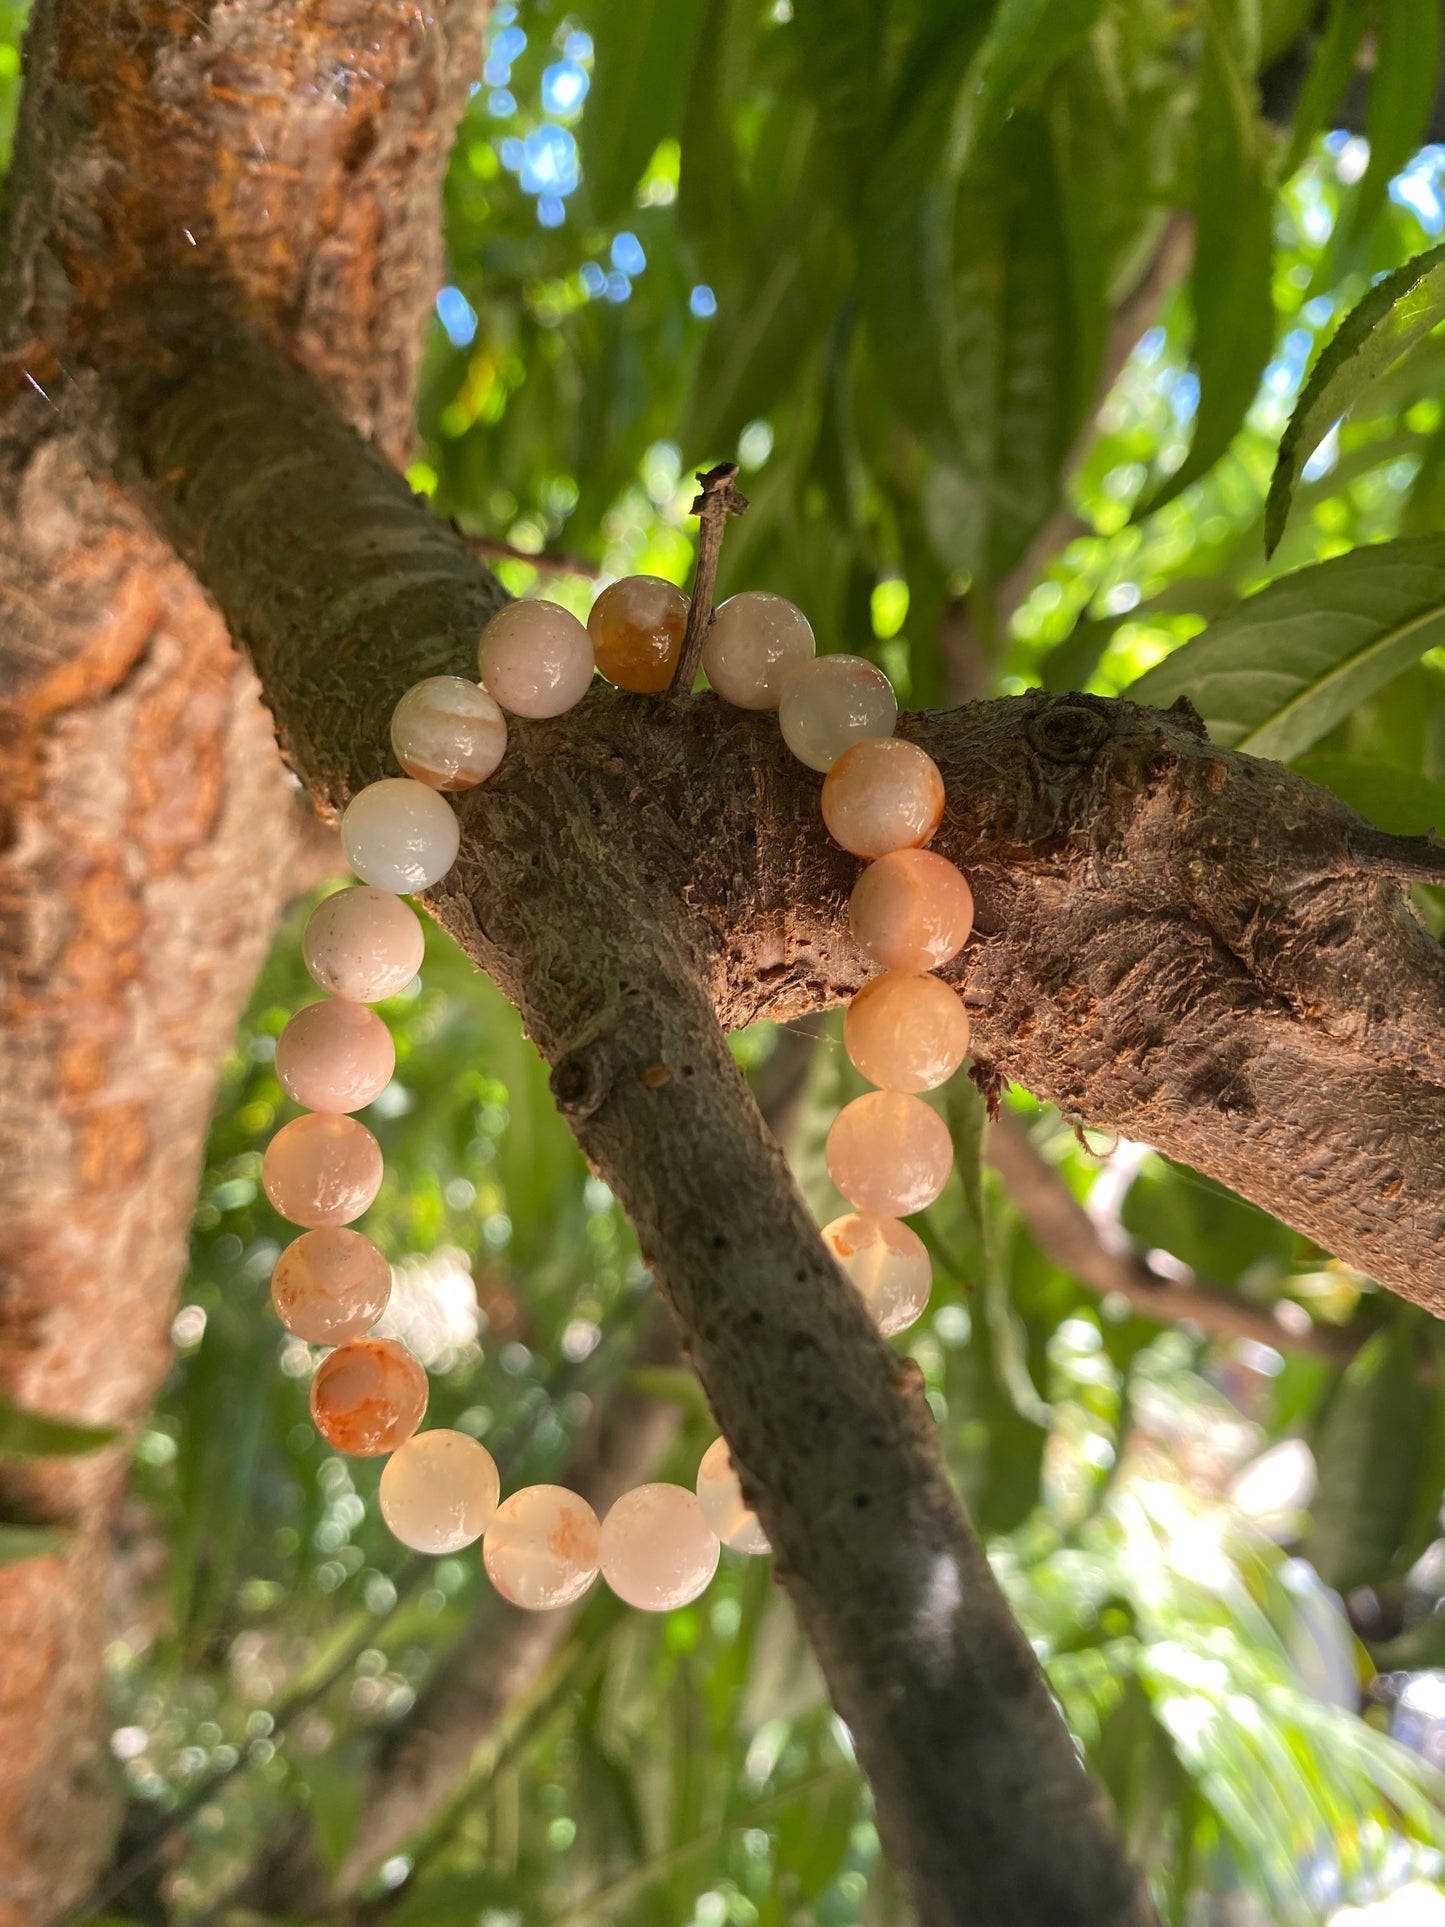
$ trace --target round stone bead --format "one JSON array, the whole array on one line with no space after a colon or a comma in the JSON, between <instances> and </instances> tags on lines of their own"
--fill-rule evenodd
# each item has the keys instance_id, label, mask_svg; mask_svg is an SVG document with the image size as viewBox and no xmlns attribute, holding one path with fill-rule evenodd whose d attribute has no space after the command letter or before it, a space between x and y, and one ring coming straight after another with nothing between
<instances>
[{"instance_id":1,"label":"round stone bead","mask_svg":"<svg viewBox=\"0 0 1445 1927\"><path fill-rule=\"evenodd\" d=\"M764 1554L772 1550L756 1514L746 1505L726 1440L720 1437L708 1449L701 1462L696 1483L696 1495L707 1525L721 1542L733 1549L748 1554Z\"/></svg>"},{"instance_id":2,"label":"round stone bead","mask_svg":"<svg viewBox=\"0 0 1445 1927\"><path fill-rule=\"evenodd\" d=\"M383 1165L380 1149L370 1131L353 1117L335 1113L310 1113L290 1121L273 1136L263 1156L262 1181L268 1198L281 1217L307 1227L342 1226L361 1216L373 1202L381 1183Z\"/></svg>"},{"instance_id":3,"label":"round stone bead","mask_svg":"<svg viewBox=\"0 0 1445 1927\"><path fill-rule=\"evenodd\" d=\"M779 724L787 746L806 766L826 773L843 754L859 742L890 737L897 722L897 702L886 674L865 659L849 655L828 655L803 664L790 675L779 706Z\"/></svg>"},{"instance_id":4,"label":"round stone bead","mask_svg":"<svg viewBox=\"0 0 1445 1927\"><path fill-rule=\"evenodd\" d=\"M941 773L926 752L906 740L891 737L858 743L838 758L825 779L821 796L824 821L835 841L853 854L871 859L923 844L935 833L942 818L945 796Z\"/></svg>"},{"instance_id":5,"label":"round stone bead","mask_svg":"<svg viewBox=\"0 0 1445 1927\"><path fill-rule=\"evenodd\" d=\"M496 1591L511 1604L529 1610L547 1610L569 1605L586 1593L597 1576L600 1555L598 1522L592 1507L578 1495L552 1484L521 1488L499 1505L487 1529L483 1547L484 1566Z\"/></svg>"},{"instance_id":6,"label":"round stone bead","mask_svg":"<svg viewBox=\"0 0 1445 1927\"><path fill-rule=\"evenodd\" d=\"M397 1449L382 1471L379 1487L379 1508L389 1529L400 1542L418 1552L435 1555L455 1552L482 1537L496 1510L500 1494L499 1471L490 1453L472 1437L454 1430L440 1429L417 1433Z\"/></svg>"},{"instance_id":7,"label":"round stone bead","mask_svg":"<svg viewBox=\"0 0 1445 1927\"><path fill-rule=\"evenodd\" d=\"M533 719L559 716L576 706L589 689L594 670L592 642L586 629L569 611L545 599L508 603L484 629L478 647L479 674L487 691L508 713Z\"/></svg>"},{"instance_id":8,"label":"round stone bead","mask_svg":"<svg viewBox=\"0 0 1445 1927\"><path fill-rule=\"evenodd\" d=\"M282 1250L270 1279L272 1303L286 1330L311 1344L335 1346L364 1335L383 1313L391 1293L391 1270L381 1251L361 1233L339 1226L310 1230Z\"/></svg>"},{"instance_id":9,"label":"round stone bead","mask_svg":"<svg viewBox=\"0 0 1445 1927\"><path fill-rule=\"evenodd\" d=\"M621 579L603 590L592 606L587 623L598 670L612 684L632 693L660 693L668 688L677 665L687 621L689 598L670 582L652 575L639 575Z\"/></svg>"},{"instance_id":10,"label":"round stone bead","mask_svg":"<svg viewBox=\"0 0 1445 1927\"><path fill-rule=\"evenodd\" d=\"M917 1096L877 1090L852 1101L839 1112L828 1133L825 1151L827 1169L836 1188L856 1210L898 1218L923 1210L940 1195L952 1166L952 1142L943 1120Z\"/></svg>"},{"instance_id":11,"label":"round stone bead","mask_svg":"<svg viewBox=\"0 0 1445 1927\"><path fill-rule=\"evenodd\" d=\"M838 1217L822 1229L821 1237L850 1282L859 1292L883 1335L889 1336L909 1328L925 1310L931 1290L931 1263L925 1246L911 1228L892 1218L868 1213L852 1213Z\"/></svg>"},{"instance_id":12,"label":"round stone bead","mask_svg":"<svg viewBox=\"0 0 1445 1927\"><path fill-rule=\"evenodd\" d=\"M702 653L702 666L713 689L726 701L745 710L777 709L791 673L815 656L815 638L804 612L785 598L766 592L745 592L729 598L715 610Z\"/></svg>"},{"instance_id":13,"label":"round stone bead","mask_svg":"<svg viewBox=\"0 0 1445 1927\"><path fill-rule=\"evenodd\" d=\"M349 1456L374 1457L395 1451L418 1430L428 1402L428 1380L423 1366L399 1342L378 1338L364 1338L341 1345L322 1360L313 1376L310 1397L311 1414L318 1430L330 1445Z\"/></svg>"},{"instance_id":14,"label":"round stone bead","mask_svg":"<svg viewBox=\"0 0 1445 1927\"><path fill-rule=\"evenodd\" d=\"M370 1103L390 1081L395 1067L395 1051L390 1032L380 1018L363 1004L332 999L314 1003L296 1012L283 1030L276 1046L275 1071L284 1091L297 1102L314 1111L352 1112Z\"/></svg>"},{"instance_id":15,"label":"round stone bead","mask_svg":"<svg viewBox=\"0 0 1445 1927\"><path fill-rule=\"evenodd\" d=\"M414 978L422 962L424 947L423 928L412 909L392 893L365 884L329 894L314 910L304 932L302 949L306 966L316 984L334 996L359 1003L375 1003L400 991Z\"/></svg>"},{"instance_id":16,"label":"round stone bead","mask_svg":"<svg viewBox=\"0 0 1445 1927\"><path fill-rule=\"evenodd\" d=\"M399 894L424 890L444 876L455 861L460 841L460 825L452 808L437 791L410 778L385 778L366 787L355 796L342 816L341 841L348 865L364 883Z\"/></svg>"},{"instance_id":17,"label":"round stone bead","mask_svg":"<svg viewBox=\"0 0 1445 1927\"><path fill-rule=\"evenodd\" d=\"M719 1560L719 1541L706 1519L696 1494L673 1484L655 1483L638 1486L620 1497L607 1513L601 1528L601 1571L609 1587L625 1602L644 1611L669 1611L695 1601L711 1582Z\"/></svg>"},{"instance_id":18,"label":"round stone bead","mask_svg":"<svg viewBox=\"0 0 1445 1927\"><path fill-rule=\"evenodd\" d=\"M390 732L393 750L407 775L438 791L461 791L485 781L500 765L508 742L504 712L485 689L458 676L435 676L417 683L402 696L393 713Z\"/></svg>"},{"instance_id":19,"label":"round stone bead","mask_svg":"<svg viewBox=\"0 0 1445 1927\"><path fill-rule=\"evenodd\" d=\"M864 1077L885 1090L914 1093L935 1088L951 1078L967 1054L970 1032L968 1015L957 993L934 976L894 971L869 982L852 999L845 1018L844 1039L849 1058Z\"/></svg>"},{"instance_id":20,"label":"round stone bead","mask_svg":"<svg viewBox=\"0 0 1445 1927\"><path fill-rule=\"evenodd\" d=\"M963 947L973 927L973 895L964 874L944 857L925 850L903 850L880 858L861 873L849 900L849 921L853 938L873 960L891 971L927 972L943 965Z\"/></svg>"}]
</instances>

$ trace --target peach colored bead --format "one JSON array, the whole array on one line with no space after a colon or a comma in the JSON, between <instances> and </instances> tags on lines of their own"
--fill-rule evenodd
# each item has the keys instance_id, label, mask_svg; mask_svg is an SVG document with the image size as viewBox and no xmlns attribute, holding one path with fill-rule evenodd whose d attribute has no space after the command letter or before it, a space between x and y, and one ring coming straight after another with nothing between
<instances>
[{"instance_id":1,"label":"peach colored bead","mask_svg":"<svg viewBox=\"0 0 1445 1927\"><path fill-rule=\"evenodd\" d=\"M402 990L417 974L424 954L424 929L412 909L392 893L365 884L329 894L314 910L306 926L302 947L304 961L315 983L335 996L364 1004L375 1003Z\"/></svg>"},{"instance_id":2,"label":"peach colored bead","mask_svg":"<svg viewBox=\"0 0 1445 1927\"><path fill-rule=\"evenodd\" d=\"M814 770L828 772L842 754L859 742L890 737L897 722L897 702L886 674L865 659L850 655L828 655L803 664L790 675L779 706L779 725L786 744L796 757Z\"/></svg>"},{"instance_id":3,"label":"peach colored bead","mask_svg":"<svg viewBox=\"0 0 1445 1927\"><path fill-rule=\"evenodd\" d=\"M452 808L438 792L410 778L386 778L367 786L352 799L341 820L341 841L348 865L363 882L399 894L423 890L441 879L453 865L459 848L460 824Z\"/></svg>"},{"instance_id":4,"label":"peach colored bead","mask_svg":"<svg viewBox=\"0 0 1445 1927\"><path fill-rule=\"evenodd\" d=\"M484 1565L495 1590L511 1604L529 1610L549 1610L569 1605L585 1594L596 1578L600 1560L599 1527L595 1512L579 1495L552 1484L522 1488L501 1503L487 1528L483 1546Z\"/></svg>"},{"instance_id":5,"label":"peach colored bead","mask_svg":"<svg viewBox=\"0 0 1445 1927\"><path fill-rule=\"evenodd\" d=\"M558 717L576 706L587 692L594 673L592 642L585 627L567 610L547 600L528 600L508 604L486 625L478 645L479 672L485 688L504 710L524 718Z\"/></svg>"},{"instance_id":6,"label":"peach colored bead","mask_svg":"<svg viewBox=\"0 0 1445 1927\"><path fill-rule=\"evenodd\" d=\"M925 972L942 966L964 946L973 927L973 895L964 874L944 857L922 849L894 852L869 865L859 878L849 901L849 921L853 938L873 960L891 970Z\"/></svg>"},{"instance_id":7,"label":"peach colored bead","mask_svg":"<svg viewBox=\"0 0 1445 1927\"><path fill-rule=\"evenodd\" d=\"M428 1376L419 1361L398 1342L379 1338L364 1338L340 1346L323 1358L313 1377L309 1401L314 1424L329 1444L349 1456L374 1457L395 1451L419 1428L428 1400Z\"/></svg>"},{"instance_id":8,"label":"peach colored bead","mask_svg":"<svg viewBox=\"0 0 1445 1927\"><path fill-rule=\"evenodd\" d=\"M905 1216L924 1209L940 1195L952 1167L952 1143L945 1122L917 1096L877 1090L852 1101L839 1112L828 1133L825 1150L827 1169L836 1188L855 1209L892 1217Z\"/></svg>"},{"instance_id":9,"label":"peach colored bead","mask_svg":"<svg viewBox=\"0 0 1445 1927\"><path fill-rule=\"evenodd\" d=\"M339 1226L310 1230L282 1250L271 1275L271 1299L282 1324L292 1334L314 1345L338 1345L365 1334L384 1312L391 1293L391 1270L382 1252L360 1232Z\"/></svg>"},{"instance_id":10,"label":"peach colored bead","mask_svg":"<svg viewBox=\"0 0 1445 1927\"><path fill-rule=\"evenodd\" d=\"M967 1054L970 1034L969 1017L957 993L934 976L897 972L874 979L855 995L847 1010L843 1036L849 1057L864 1078L886 1090L911 1093L932 1089L949 1080Z\"/></svg>"},{"instance_id":11,"label":"peach colored bead","mask_svg":"<svg viewBox=\"0 0 1445 1927\"><path fill-rule=\"evenodd\" d=\"M669 1611L694 1601L709 1586L719 1560L719 1540L707 1522L695 1493L673 1484L653 1483L636 1487L619 1498L606 1515L601 1528L601 1571L609 1587L625 1602L644 1611Z\"/></svg>"},{"instance_id":12,"label":"peach colored bead","mask_svg":"<svg viewBox=\"0 0 1445 1927\"><path fill-rule=\"evenodd\" d=\"M620 579L601 592L586 620L598 670L613 685L632 693L658 693L668 689L678 661L688 615L689 598L673 584L655 576L639 575Z\"/></svg>"},{"instance_id":13,"label":"peach colored bead","mask_svg":"<svg viewBox=\"0 0 1445 1927\"><path fill-rule=\"evenodd\" d=\"M777 709L790 674L815 655L814 633L803 612L785 598L766 592L743 592L722 603L715 611L702 652L702 666L713 689L726 701L743 709Z\"/></svg>"},{"instance_id":14,"label":"peach colored bead","mask_svg":"<svg viewBox=\"0 0 1445 1927\"><path fill-rule=\"evenodd\" d=\"M379 1507L390 1532L403 1544L420 1553L439 1555L456 1551L480 1539L497 1509L500 1492L499 1471L490 1453L472 1437L454 1430L439 1429L415 1434L398 1448L382 1471L379 1487Z\"/></svg>"},{"instance_id":15,"label":"peach colored bead","mask_svg":"<svg viewBox=\"0 0 1445 1927\"><path fill-rule=\"evenodd\" d=\"M837 759L825 779L822 791L822 813L829 833L846 851L870 859L923 844L935 833L942 818L945 797L942 777L928 753L906 740L892 737L858 743Z\"/></svg>"},{"instance_id":16,"label":"peach colored bead","mask_svg":"<svg viewBox=\"0 0 1445 1927\"><path fill-rule=\"evenodd\" d=\"M296 1012L282 1031L276 1047L275 1070L282 1087L295 1101L314 1111L352 1112L370 1103L390 1081L395 1067L395 1051L390 1032L380 1018L363 1004L332 999L314 1003Z\"/></svg>"},{"instance_id":17,"label":"peach colored bead","mask_svg":"<svg viewBox=\"0 0 1445 1927\"><path fill-rule=\"evenodd\" d=\"M290 1121L273 1136L263 1156L262 1176L265 1192L278 1213L292 1222L309 1227L345 1225L363 1214L374 1200L382 1179L382 1156L374 1136L355 1118L335 1113L310 1113Z\"/></svg>"},{"instance_id":18,"label":"peach colored bead","mask_svg":"<svg viewBox=\"0 0 1445 1927\"><path fill-rule=\"evenodd\" d=\"M892 1218L866 1213L843 1214L823 1228L821 1237L848 1279L859 1292L883 1335L890 1336L911 1326L925 1310L931 1290L931 1263L925 1246L911 1228Z\"/></svg>"},{"instance_id":19,"label":"peach colored bead","mask_svg":"<svg viewBox=\"0 0 1445 1927\"><path fill-rule=\"evenodd\" d=\"M450 792L471 788L492 776L504 757L507 740L505 717L499 706L483 687L456 676L438 676L424 679L405 692L393 712L390 731L393 750L407 775L436 790Z\"/></svg>"},{"instance_id":20,"label":"peach colored bead","mask_svg":"<svg viewBox=\"0 0 1445 1927\"><path fill-rule=\"evenodd\" d=\"M702 1459L696 1481L696 1495L706 1523L720 1541L734 1550L753 1555L769 1553L771 1547L756 1515L745 1502L726 1440L720 1437L708 1449Z\"/></svg>"}]
</instances>

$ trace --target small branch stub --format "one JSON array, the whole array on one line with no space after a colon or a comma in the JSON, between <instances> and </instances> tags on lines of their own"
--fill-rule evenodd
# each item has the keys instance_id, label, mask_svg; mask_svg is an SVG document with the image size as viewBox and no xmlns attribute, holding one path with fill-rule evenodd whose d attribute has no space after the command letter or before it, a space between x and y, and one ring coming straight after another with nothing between
<instances>
[{"instance_id":1,"label":"small branch stub","mask_svg":"<svg viewBox=\"0 0 1445 1927\"><path fill-rule=\"evenodd\" d=\"M700 518L698 549L693 590L679 663L670 686L672 693L688 696L695 682L712 617L714 589L727 516L745 514L749 503L734 484L738 471L736 463L724 463L696 476L701 489L690 510Z\"/></svg>"}]
</instances>

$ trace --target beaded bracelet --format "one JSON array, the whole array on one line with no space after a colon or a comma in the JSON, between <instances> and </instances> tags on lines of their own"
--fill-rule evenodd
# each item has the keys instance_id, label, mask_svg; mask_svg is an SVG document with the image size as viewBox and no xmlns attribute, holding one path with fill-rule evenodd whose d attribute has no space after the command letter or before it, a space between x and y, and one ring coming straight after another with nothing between
<instances>
[{"instance_id":1,"label":"beaded bracelet","mask_svg":"<svg viewBox=\"0 0 1445 1927\"><path fill-rule=\"evenodd\" d=\"M553 1484L524 1487L502 1501L496 1461L479 1441L454 1430L419 1431L429 1388L424 1366L398 1341L366 1335L386 1308L392 1275L382 1252L351 1225L375 1200L383 1169L378 1142L352 1114L376 1098L394 1074L394 1047L385 1025L369 1007L408 985L423 959L422 926L401 898L439 882L459 852L459 822L445 795L486 781L506 754L507 715L549 719L575 707L597 671L622 691L656 694L670 686L679 659L690 602L672 583L639 575L612 583L595 601L586 624L544 599L511 603L489 622L478 644L479 684L454 676L429 677L404 693L393 714L390 740L404 776L377 781L356 794L341 820L342 847L359 886L327 896L309 919L302 945L307 971L330 998L297 1011L279 1038L274 1067L285 1092L306 1110L276 1133L263 1158L263 1186L277 1212L306 1229L276 1260L271 1299L287 1331L326 1351L314 1373L309 1403L318 1431L349 1456L389 1456L380 1480L380 1509L391 1532L410 1549L440 1556L482 1540L484 1566L497 1592L518 1607L547 1610L579 1600L600 1574L621 1599L644 1610L666 1611L696 1599L712 1580L722 1544L752 1555L770 1550L720 1437L703 1454L695 1489L650 1482L621 1496L601 1522L583 1497ZM850 1001L844 1045L860 1074L879 1088L846 1104L830 1127L825 1156L831 1180L853 1209L822 1228L823 1240L885 1335L903 1331L924 1312L932 1281L925 1245L901 1220L936 1200L952 1167L952 1143L942 1119L917 1095L947 1081L967 1054L970 1022L961 1000L933 973L964 946L973 924L973 896L961 871L926 846L942 819L945 786L926 752L894 735L898 706L886 675L858 656L818 656L805 614L779 595L745 591L719 606L708 625L701 666L721 699L745 710L776 709L787 747L823 778L821 808L830 835L866 863L848 902L856 943L883 970Z\"/></svg>"}]
</instances>

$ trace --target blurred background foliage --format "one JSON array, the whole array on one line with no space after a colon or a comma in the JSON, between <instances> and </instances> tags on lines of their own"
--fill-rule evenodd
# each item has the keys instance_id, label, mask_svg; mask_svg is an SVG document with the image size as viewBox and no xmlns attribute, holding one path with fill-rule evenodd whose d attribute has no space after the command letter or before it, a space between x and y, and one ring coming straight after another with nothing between
<instances>
[{"instance_id":1,"label":"blurred background foliage","mask_svg":"<svg viewBox=\"0 0 1445 1927\"><path fill-rule=\"evenodd\" d=\"M687 581L693 469L735 457L753 505L724 554L724 588L769 587L806 608L823 648L871 655L916 706L1041 685L1116 693L1273 575L1399 534L1437 532L1445 499L1445 342L1424 338L1310 457L1283 546L1265 564L1262 508L1277 443L1311 358L1366 287L1445 229L1437 0L523 0L497 8L446 188L451 267L428 356L413 484L493 555L509 586L586 607L598 579L641 570ZM1282 1226L1144 1147L1099 1140L1011 1092L1036 1179L1076 1198L1098 1249L1145 1251L1159 1276L1238 1299L1263 1315L1258 1338L1152 1321L1058 1265L980 1149L983 1126L969 1086L947 1094L960 1171L921 1226L937 1268L930 1311L897 1345L918 1362L951 1464L1084 1749L1177 1927L1444 1921L1445 1377L1437 1329ZM275 1923L352 1918L399 1927L525 1927L622 1920L660 1927L891 1927L908 1913L885 1867L849 1747L765 1563L731 1556L697 1606L654 1621L594 1596L495 1724L426 1826L368 1875L357 1914L316 1905L266 1863L280 1839L331 1874L366 1844L418 1708L492 1609L475 1553L431 1563L405 1555L378 1523L375 1464L331 1455L306 1420L310 1353L273 1322L266 1281L285 1231L258 1191L260 1153L284 1106L270 1063L285 1017L312 994L298 957L302 905L282 935L227 1065L175 1330L177 1364L137 1449L110 1644L115 1757L131 1798L121 1872L90 1921ZM632 1365L651 1294L628 1227L553 1112L543 1068L501 997L435 935L418 983L383 1010L398 1038L397 1078L371 1111L389 1176L367 1226L398 1267L393 1330L432 1370L431 1419L483 1437L512 1483L561 1476L590 1419L639 1384L679 1408L662 1474L690 1482L713 1429L682 1374ZM1423 829L1445 813L1445 654L1429 651L1308 748L1304 765L1391 829ZM822 1173L821 1137L851 1078L834 1026L736 1040L821 1218L841 1208ZM13 120L19 7L0 7L0 134Z\"/></svg>"}]
</instances>

